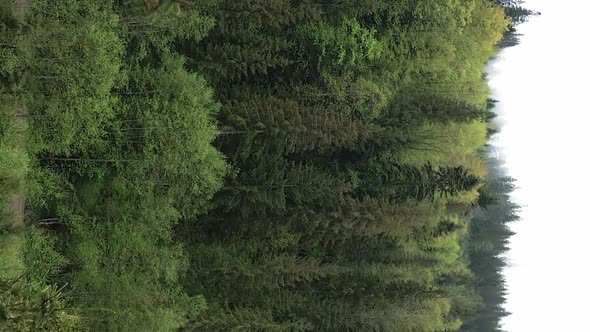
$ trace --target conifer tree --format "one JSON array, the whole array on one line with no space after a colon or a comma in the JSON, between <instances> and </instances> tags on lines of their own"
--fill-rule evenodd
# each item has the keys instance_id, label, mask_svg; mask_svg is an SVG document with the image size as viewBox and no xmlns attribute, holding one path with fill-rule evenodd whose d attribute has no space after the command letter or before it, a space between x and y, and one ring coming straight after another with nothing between
<instances>
[{"instance_id":1,"label":"conifer tree","mask_svg":"<svg viewBox=\"0 0 590 332\"><path fill-rule=\"evenodd\" d=\"M398 201L416 200L419 201L428 199L433 201L437 194L442 197L447 197L456 195L461 192L467 191L475 188L480 181L478 177L470 174L461 166L452 167L446 166L435 168L429 163L425 164L420 167L395 163L385 164L374 163L370 162L369 167L366 174L366 178L360 188L359 194L368 196L377 195L385 195L391 199Z\"/></svg>"},{"instance_id":2,"label":"conifer tree","mask_svg":"<svg viewBox=\"0 0 590 332\"><path fill-rule=\"evenodd\" d=\"M246 160L240 166L242 171L232 179L229 179L225 187L217 196L214 202L221 210L228 212L233 211L243 216L254 214L265 215L269 213L283 214L291 206L300 206L305 205L320 206L325 202L337 201L345 193L350 191L349 185L342 180L320 171L308 165L290 163L279 155L262 155L262 156ZM325 188L331 188L326 192Z\"/></svg>"},{"instance_id":3,"label":"conifer tree","mask_svg":"<svg viewBox=\"0 0 590 332\"><path fill-rule=\"evenodd\" d=\"M363 123L344 114L335 106L306 106L292 100L269 97L226 103L219 115L219 119L223 125L222 140L226 153L233 155L238 154L242 158L248 158L251 154L272 153L282 154L295 152L299 153L314 150L321 152L344 148L354 149L357 145L361 144L379 130L377 126Z\"/></svg>"}]
</instances>

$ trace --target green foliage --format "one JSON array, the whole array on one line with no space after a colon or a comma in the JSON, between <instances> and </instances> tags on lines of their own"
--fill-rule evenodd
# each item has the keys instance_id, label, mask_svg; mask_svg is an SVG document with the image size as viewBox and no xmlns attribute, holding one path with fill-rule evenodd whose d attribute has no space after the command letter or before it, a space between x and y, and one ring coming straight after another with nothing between
<instances>
[{"instance_id":1,"label":"green foliage","mask_svg":"<svg viewBox=\"0 0 590 332\"><path fill-rule=\"evenodd\" d=\"M0 168L1 180L0 180L3 184L8 182L24 178L27 171L28 165L28 159L26 155L20 150L16 148L9 148L4 146L0 146L0 153L3 157L0 161Z\"/></svg>"},{"instance_id":2,"label":"green foliage","mask_svg":"<svg viewBox=\"0 0 590 332\"><path fill-rule=\"evenodd\" d=\"M117 35L115 28L118 22L117 17L97 2L84 2L64 1L58 6L36 3L35 12L43 13L47 18L37 16L33 17L34 29L26 36L30 41L33 55L44 61L34 61L27 70L37 95L43 96L30 105L32 141L39 144L38 149L49 153L67 156L82 154L87 154L89 149L107 149L105 138L105 126L114 117L116 97L110 93L120 79L121 56L123 49L123 42Z\"/></svg>"},{"instance_id":3,"label":"green foliage","mask_svg":"<svg viewBox=\"0 0 590 332\"><path fill-rule=\"evenodd\" d=\"M506 6L505 8L506 16L510 18L513 24L516 25L521 24L527 21L531 16L540 15L540 13L520 6Z\"/></svg>"},{"instance_id":4,"label":"green foliage","mask_svg":"<svg viewBox=\"0 0 590 332\"><path fill-rule=\"evenodd\" d=\"M469 266L476 277L468 282L474 286L475 291L481 300L481 305L475 308L476 313L471 315L463 327L461 331L501 331L501 319L510 314L504 308L507 293L503 271L507 264L505 254L509 247L509 238L513 233L509 227L510 223L519 220L518 214L520 207L511 200L510 194L514 188L514 179L505 176L506 171L500 160L496 159L490 151L490 155L487 159L490 166L486 184L482 189L485 195L494 198L488 205L476 210L470 228L469 236L466 240L465 246L470 262Z\"/></svg>"},{"instance_id":5,"label":"green foliage","mask_svg":"<svg viewBox=\"0 0 590 332\"><path fill-rule=\"evenodd\" d=\"M273 321L272 312L265 310L260 310L245 308L238 308L229 313L224 313L218 308L211 308L210 313L209 312L197 322L188 325L184 330L191 331L258 331L280 332L287 331L305 331L309 330L310 326L304 322L298 321L283 323L278 323Z\"/></svg>"},{"instance_id":6,"label":"green foliage","mask_svg":"<svg viewBox=\"0 0 590 332\"><path fill-rule=\"evenodd\" d=\"M26 262L25 275L34 282L39 283L46 283L62 271L65 266L68 262L67 258L55 250L55 244L56 240L54 236L40 229L30 228L26 234L22 249L22 260Z\"/></svg>"},{"instance_id":7,"label":"green foliage","mask_svg":"<svg viewBox=\"0 0 590 332\"><path fill-rule=\"evenodd\" d=\"M27 176L26 183L26 199L29 204L38 208L47 209L51 208L53 202L67 199L67 193L72 189L70 184L59 174L43 168L37 166L31 169Z\"/></svg>"},{"instance_id":8,"label":"green foliage","mask_svg":"<svg viewBox=\"0 0 590 332\"><path fill-rule=\"evenodd\" d=\"M35 287L27 283L22 277L13 279L0 279L0 330L5 331L62 331L66 332L73 331L77 331L80 323L80 317L72 312L67 306L65 297L63 293L63 289L59 289L54 286L43 286L34 283Z\"/></svg>"},{"instance_id":9,"label":"green foliage","mask_svg":"<svg viewBox=\"0 0 590 332\"><path fill-rule=\"evenodd\" d=\"M24 273L25 265L20 254L25 240L21 233L13 233L11 234L0 234L0 279L6 280L11 279L16 279Z\"/></svg>"},{"instance_id":10,"label":"green foliage","mask_svg":"<svg viewBox=\"0 0 590 332\"><path fill-rule=\"evenodd\" d=\"M182 246L174 241L173 227L182 216L193 216L207 210L212 195L220 188L226 168L222 155L211 146L217 132L212 117L218 108L206 83L197 73L185 71L185 59L169 47L179 39L201 37L212 23L200 13L191 11L191 15L162 14L154 21L135 15L130 8L112 3L66 1L54 4L34 0L25 17L27 28L17 32L15 54L28 55L19 62L7 62L2 74L24 87L24 96L12 104L27 109L19 114L30 128L17 148L1 144L3 155L15 157L2 159L7 179L24 178L28 167L27 154L21 153L25 141L34 168L27 174L27 207L30 227L21 246L27 285L65 283L84 318L80 321L81 329L117 331L166 331L178 329L187 319L203 310L206 305L202 297L188 297L177 284L187 265ZM15 110L6 110L6 118L15 117ZM11 133L9 126L2 128L2 134ZM134 23L139 21L146 25L144 30ZM186 24L176 24L178 19L184 19ZM169 28L156 31L168 23Z\"/></svg>"},{"instance_id":11,"label":"green foliage","mask_svg":"<svg viewBox=\"0 0 590 332\"><path fill-rule=\"evenodd\" d=\"M220 22L206 39L184 50L195 68L203 68L213 83L223 106L218 116L223 131L216 144L231 160L236 170L213 200L216 208L179 230L189 247L190 265L184 287L192 294L204 294L210 305L207 310L192 318L186 330L243 330L400 331L456 331L478 298L470 289L451 283L469 275L459 241L466 233L466 219L449 208L453 204L476 200L482 172L477 150L485 144L489 111L485 106L488 90L482 78L483 63L493 54L493 49L506 23L498 10L485 1L414 2L346 1L284 3L273 10L254 0L231 6L223 2L217 14ZM295 16L285 21L283 14L315 7L317 17ZM299 271L289 277L288 271Z\"/></svg>"},{"instance_id":12,"label":"green foliage","mask_svg":"<svg viewBox=\"0 0 590 332\"><path fill-rule=\"evenodd\" d=\"M222 155L210 145L216 134L216 128L211 116L217 111L218 106L212 99L212 92L201 77L185 70L183 57L164 52L161 56L161 66L140 66L134 63L130 64L128 84L122 92L121 108L113 134L116 138L120 152L110 158L117 160L134 160L131 164L124 162L119 166L126 169L133 168L141 179L153 173L153 181L170 195L174 201L175 208L186 216L202 213L206 208L208 202L221 185L220 179L227 171Z\"/></svg>"},{"instance_id":13,"label":"green foliage","mask_svg":"<svg viewBox=\"0 0 590 332\"><path fill-rule=\"evenodd\" d=\"M264 153L280 154L318 150L325 152L345 147L354 148L359 142L366 141L374 131L380 130L375 126L368 125L346 114L337 105L315 105L309 106L291 99L266 98L255 96L247 96L253 99L228 102L220 113L219 118L224 124L224 130L221 142L226 148L227 154L234 158L247 158L253 155L257 157Z\"/></svg>"},{"instance_id":14,"label":"green foliage","mask_svg":"<svg viewBox=\"0 0 590 332\"><path fill-rule=\"evenodd\" d=\"M18 317L40 330L147 331L455 331L479 309L462 245L467 232L469 203L486 203L483 160L477 155L487 138L490 107L482 69L508 25L502 9L485 0L450 1L313 0L217 0L35 1L17 18L13 1L0 12L0 95L2 102L0 118L0 198L18 193L26 184L26 237L4 243L22 246L23 281L2 283L3 289L18 287L18 292L2 292L2 317ZM466 242L473 257L495 248L485 239ZM51 312L39 311L37 298L51 294ZM23 309L11 294L20 292L31 306ZM64 294L78 309L69 312Z\"/></svg>"},{"instance_id":15,"label":"green foliage","mask_svg":"<svg viewBox=\"0 0 590 332\"><path fill-rule=\"evenodd\" d=\"M156 48L163 51L173 47L174 43L183 40L191 40L195 42L203 38L215 24L213 18L205 14L204 10L209 6L208 1L201 1L194 3L188 0L124 0L116 10L119 12L122 25L121 29L127 33L130 43L139 48L138 56L146 56L145 52L150 48Z\"/></svg>"},{"instance_id":16,"label":"green foliage","mask_svg":"<svg viewBox=\"0 0 590 332\"><path fill-rule=\"evenodd\" d=\"M255 213L261 215L286 211L289 207L313 203L320 205L324 202L334 201L350 190L348 185L339 179L316 171L313 167L302 164L289 164L284 158L269 155L247 161L243 166L247 170L228 182L225 187L218 195L216 201L220 208L227 212L237 211L245 217ZM323 190L323 188L331 188L330 192Z\"/></svg>"},{"instance_id":17,"label":"green foliage","mask_svg":"<svg viewBox=\"0 0 590 332\"><path fill-rule=\"evenodd\" d=\"M395 163L385 158L385 160L370 160L368 164L366 173L364 177L366 180L361 185L359 189L359 195L363 196L379 197L383 197L398 201L402 201L412 199L419 201L427 199L434 200L437 193L442 197L455 196L460 193L474 189L481 180L477 177L470 174L461 166L454 167L446 166L436 169L429 163L419 167Z\"/></svg>"},{"instance_id":18,"label":"green foliage","mask_svg":"<svg viewBox=\"0 0 590 332\"><path fill-rule=\"evenodd\" d=\"M350 70L360 71L362 67L368 65L374 60L378 59L384 51L384 47L383 42L376 39L373 31L363 28L355 18L346 18L336 27L325 22L308 24L299 26L297 32L302 40L301 45L307 49L301 62L309 62L308 66L312 68L316 67L321 72L340 72Z\"/></svg>"}]
</instances>

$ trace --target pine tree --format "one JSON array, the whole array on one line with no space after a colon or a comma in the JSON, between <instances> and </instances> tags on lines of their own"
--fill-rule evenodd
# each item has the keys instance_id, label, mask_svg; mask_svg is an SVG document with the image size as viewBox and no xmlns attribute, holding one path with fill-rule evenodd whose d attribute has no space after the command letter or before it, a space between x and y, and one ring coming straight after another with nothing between
<instances>
[{"instance_id":1,"label":"pine tree","mask_svg":"<svg viewBox=\"0 0 590 332\"><path fill-rule=\"evenodd\" d=\"M374 237L384 235L404 241L409 239L414 229L427 224L436 223L441 213L441 209L429 203L403 204L394 204L380 199L368 198L362 200L350 198L346 198L340 202L336 202L322 211L310 211L304 207L290 212L288 220L290 227L301 233L305 238L307 243L326 244L332 244L338 242L345 242L356 236Z\"/></svg>"},{"instance_id":2,"label":"pine tree","mask_svg":"<svg viewBox=\"0 0 590 332\"><path fill-rule=\"evenodd\" d=\"M377 131L378 127L363 123L348 116L333 106L304 106L293 100L270 97L241 101L227 101L219 115L219 119L223 126L222 141L225 152L233 156L237 154L242 158L248 158L251 154L274 153L278 154L291 153L300 153L315 150L321 152L344 148L354 149L358 145L363 143ZM237 134L239 137L230 137Z\"/></svg>"},{"instance_id":3,"label":"pine tree","mask_svg":"<svg viewBox=\"0 0 590 332\"><path fill-rule=\"evenodd\" d=\"M540 15L540 12L536 12L525 8L521 6L504 6L505 12L507 17L509 17L514 25L522 24L528 20L531 16Z\"/></svg>"},{"instance_id":4,"label":"pine tree","mask_svg":"<svg viewBox=\"0 0 590 332\"><path fill-rule=\"evenodd\" d=\"M291 164L279 155L262 155L262 156L246 160L241 166L242 172L234 178L229 180L225 187L217 196L214 202L217 207L226 212L234 211L245 217L253 214L264 215L271 213L282 214L291 206L320 206L325 202L333 202L341 198L343 194L350 191L349 185L340 179L329 175L305 164Z\"/></svg>"},{"instance_id":5,"label":"pine tree","mask_svg":"<svg viewBox=\"0 0 590 332\"><path fill-rule=\"evenodd\" d=\"M236 81L250 75L267 75L271 68L277 68L287 66L291 61L286 57L282 55L262 49L262 50L229 43L216 44L207 43L202 50L197 50L192 57L192 64L204 69L210 73L209 77L214 82L218 82L222 80L231 81Z\"/></svg>"},{"instance_id":6,"label":"pine tree","mask_svg":"<svg viewBox=\"0 0 590 332\"><path fill-rule=\"evenodd\" d=\"M358 192L361 196L384 195L398 202L413 200L419 201L428 199L433 201L437 193L442 197L447 197L456 195L462 192L474 189L480 181L479 178L470 174L461 166L452 167L448 166L439 167L435 169L430 163L425 164L420 167L395 163L387 164L381 164L378 162L370 163L365 178Z\"/></svg>"},{"instance_id":7,"label":"pine tree","mask_svg":"<svg viewBox=\"0 0 590 332\"><path fill-rule=\"evenodd\" d=\"M475 121L487 121L490 116L490 112L481 107L475 106L459 100L455 100L445 96L429 95L420 95L414 96L410 95L394 101L386 108L383 117L378 121L384 126L390 126L398 128L414 128L424 123L433 123L433 122L446 124L451 123L467 123Z\"/></svg>"},{"instance_id":8,"label":"pine tree","mask_svg":"<svg viewBox=\"0 0 590 332\"><path fill-rule=\"evenodd\" d=\"M297 320L286 322L276 322L273 317L273 313L271 309L246 308L240 307L228 310L219 305L215 305L210 308L203 314L185 326L181 331L209 331L213 332L234 331L256 332L260 331L279 332L286 332L307 331L310 326L303 320Z\"/></svg>"}]
</instances>

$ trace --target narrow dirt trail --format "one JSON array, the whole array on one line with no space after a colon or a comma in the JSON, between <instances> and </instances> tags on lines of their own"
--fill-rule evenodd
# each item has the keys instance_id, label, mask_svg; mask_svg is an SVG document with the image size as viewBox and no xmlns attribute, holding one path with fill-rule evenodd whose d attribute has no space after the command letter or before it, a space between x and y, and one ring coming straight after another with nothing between
<instances>
[{"instance_id":1,"label":"narrow dirt trail","mask_svg":"<svg viewBox=\"0 0 590 332\"><path fill-rule=\"evenodd\" d=\"M23 182L16 194L11 197L8 201L8 209L12 219L12 229L21 229L25 227L25 207L26 203L25 196L25 185ZM15 118L15 125L20 128L26 128L26 118L27 110L25 104L20 106ZM16 6L15 10L20 19L24 19L27 10L30 5L30 0L16 0L15 5ZM18 137L17 145L21 150L26 150L26 133L23 133L21 137Z\"/></svg>"},{"instance_id":2,"label":"narrow dirt trail","mask_svg":"<svg viewBox=\"0 0 590 332\"><path fill-rule=\"evenodd\" d=\"M21 229L25 227L25 215L26 197L25 193L26 183L22 182L16 192L8 201L8 210L11 217L12 225L12 229ZM20 129L19 132L23 132L15 139L17 140L16 145L18 149L26 152L27 146L26 125L27 127L26 116L22 116L27 114L26 108L23 104L19 109L19 111L16 115L15 122L15 126Z\"/></svg>"},{"instance_id":3,"label":"narrow dirt trail","mask_svg":"<svg viewBox=\"0 0 590 332\"><path fill-rule=\"evenodd\" d=\"M10 199L8 205L10 214L12 218L12 229L21 229L25 227L24 217L25 215L25 196L23 192L19 192Z\"/></svg>"},{"instance_id":4,"label":"narrow dirt trail","mask_svg":"<svg viewBox=\"0 0 590 332\"><path fill-rule=\"evenodd\" d=\"M16 11L18 15L19 15L21 19L24 18L25 15L30 5L30 0L16 0Z\"/></svg>"}]
</instances>

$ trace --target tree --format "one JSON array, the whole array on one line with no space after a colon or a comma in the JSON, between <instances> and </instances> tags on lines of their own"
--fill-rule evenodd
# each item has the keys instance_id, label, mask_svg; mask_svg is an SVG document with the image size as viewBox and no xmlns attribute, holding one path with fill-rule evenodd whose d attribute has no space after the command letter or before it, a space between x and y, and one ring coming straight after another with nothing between
<instances>
[{"instance_id":1,"label":"tree","mask_svg":"<svg viewBox=\"0 0 590 332\"><path fill-rule=\"evenodd\" d=\"M323 246L338 243L345 243L357 236L369 237L386 236L397 239L399 241L409 241L415 229L432 223L436 223L441 216L441 208L429 203L394 204L382 199L369 197L361 199L346 198L340 202L334 202L332 206L327 206L321 210L311 211L305 207L290 211L287 221L290 228L295 230L303 236L303 242L308 246Z\"/></svg>"},{"instance_id":2,"label":"tree","mask_svg":"<svg viewBox=\"0 0 590 332\"><path fill-rule=\"evenodd\" d=\"M66 306L67 300L62 288L54 286L44 286L40 284L32 284L27 282L25 275L19 278L11 280L0 280L0 329L8 331L62 331L66 332L71 331L76 331L79 326L80 318L72 309Z\"/></svg>"},{"instance_id":3,"label":"tree","mask_svg":"<svg viewBox=\"0 0 590 332\"><path fill-rule=\"evenodd\" d=\"M313 206L320 206L325 202L337 201L342 195L350 190L348 185L342 180L319 171L309 165L299 164L290 164L282 156L264 155L253 159L245 160L240 173L234 178L229 180L214 200L216 206L226 213L232 211L245 217L255 214L262 215L271 214L283 214L288 207L308 205ZM331 188L328 192L323 188Z\"/></svg>"},{"instance_id":4,"label":"tree","mask_svg":"<svg viewBox=\"0 0 590 332\"><path fill-rule=\"evenodd\" d=\"M511 19L513 25L521 24L527 21L532 16L541 15L540 11L539 13L520 6L505 6L504 9L507 17Z\"/></svg>"},{"instance_id":5,"label":"tree","mask_svg":"<svg viewBox=\"0 0 590 332\"><path fill-rule=\"evenodd\" d=\"M239 307L230 311L226 311L218 305L211 308L203 315L195 319L181 330L184 331L225 331L234 330L249 331L253 332L258 331L271 331L275 332L290 331L307 331L312 326L303 320L297 320L285 322L275 322L272 310L268 309L250 308Z\"/></svg>"},{"instance_id":6,"label":"tree","mask_svg":"<svg viewBox=\"0 0 590 332\"><path fill-rule=\"evenodd\" d=\"M374 36L374 31L364 28L356 19L346 18L338 25L333 25L326 22L300 25L296 33L300 39L299 44L306 50L300 56L299 62L303 64L303 68L313 73L317 72L321 74L328 73L342 73L351 70L357 73L372 61L379 58L384 49L383 43Z\"/></svg>"},{"instance_id":7,"label":"tree","mask_svg":"<svg viewBox=\"0 0 590 332\"><path fill-rule=\"evenodd\" d=\"M405 97L401 96L399 100L394 101L390 106L386 108L385 113L380 121L383 126L390 126L398 128L414 128L424 123L432 122L445 124L452 123L467 123L477 121L487 121L491 113L482 107L476 106L457 99L452 99L445 96L430 95L422 94L414 95L407 93Z\"/></svg>"},{"instance_id":8,"label":"tree","mask_svg":"<svg viewBox=\"0 0 590 332\"><path fill-rule=\"evenodd\" d=\"M378 162L374 161L369 163L365 179L358 192L362 196L385 195L391 199L398 201L415 200L419 201L427 199L434 200L437 193L442 197L447 197L456 195L462 192L474 189L480 181L479 178L470 174L461 166L452 167L448 166L443 166L435 169L430 163L425 164L420 167L401 164L381 164Z\"/></svg>"},{"instance_id":9,"label":"tree","mask_svg":"<svg viewBox=\"0 0 590 332\"><path fill-rule=\"evenodd\" d=\"M293 100L262 96L242 101L228 101L218 116L223 126L222 145L224 152L235 158L247 158L252 155L268 153L278 154L314 151L325 152L342 148L353 148L365 141L378 130L378 127L365 124L348 116L335 105L319 105L309 106L303 105Z\"/></svg>"},{"instance_id":10,"label":"tree","mask_svg":"<svg viewBox=\"0 0 590 332\"><path fill-rule=\"evenodd\" d=\"M480 193L498 193L501 202L507 189L495 183L480 184L486 167L478 155L485 142L492 105L482 71L508 24L503 9L486 0L358 0L129 0L110 2L34 1L23 25L0 6L0 47L1 117L11 123L15 113L33 129L27 141L30 168L27 216L36 222L36 234L59 233L55 243L41 236L25 238L25 264L29 280L67 282L68 299L79 308L81 329L101 331L230 331L456 331L464 318L472 314L479 295L495 308L502 298L497 271L502 264L495 255L507 247L505 224L516 217L511 205L488 206L487 217L469 225L468 217ZM21 184L24 157L0 164L0 181ZM3 122L0 126L0 150L14 156L10 138L12 129ZM467 265L486 276L481 285L470 274ZM24 99L29 113L13 111ZM48 222L59 222L59 229L46 227ZM466 248L474 261L464 260Z\"/></svg>"},{"instance_id":11,"label":"tree","mask_svg":"<svg viewBox=\"0 0 590 332\"><path fill-rule=\"evenodd\" d=\"M33 136L30 140L32 146L39 145L36 149L55 155L69 156L75 154L84 154L93 149L107 149L105 139L107 124L114 118L116 99L110 94L120 78L121 60L123 49L123 42L116 33L117 17L98 3L77 3L66 1L57 6L50 6L34 9L38 11L48 10L47 15L53 15L64 18L58 22L47 19L40 25L36 25L26 38L30 39L33 55L45 60L33 62L28 69L29 73L35 80L33 84L38 95L29 105L29 122Z\"/></svg>"},{"instance_id":12,"label":"tree","mask_svg":"<svg viewBox=\"0 0 590 332\"><path fill-rule=\"evenodd\" d=\"M153 179L161 191L168 192L174 201L175 207L186 216L192 216L200 213L207 209L207 203L220 187L226 171L226 166L221 154L211 145L217 133L213 118L219 106L213 101L212 92L202 77L188 72L184 67L183 57L163 52L160 66L140 66L132 64L133 71L126 88L121 91L122 95L120 106L125 112L120 113L112 132L116 149L112 149L110 159L123 159L140 160L141 163L121 163L120 168L126 170L127 174L143 178L147 176Z\"/></svg>"}]
</instances>

